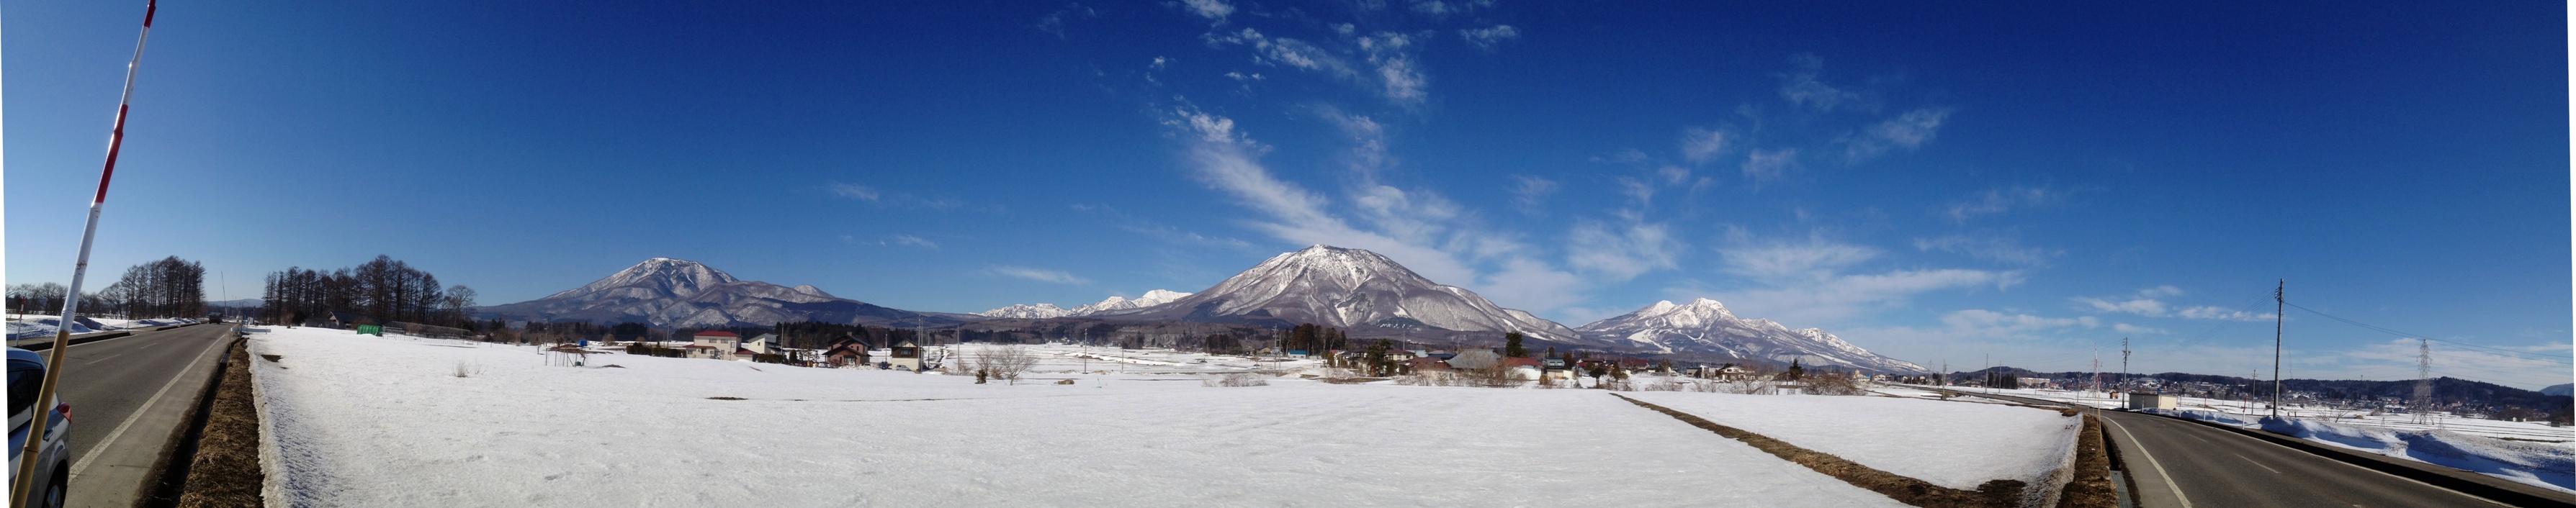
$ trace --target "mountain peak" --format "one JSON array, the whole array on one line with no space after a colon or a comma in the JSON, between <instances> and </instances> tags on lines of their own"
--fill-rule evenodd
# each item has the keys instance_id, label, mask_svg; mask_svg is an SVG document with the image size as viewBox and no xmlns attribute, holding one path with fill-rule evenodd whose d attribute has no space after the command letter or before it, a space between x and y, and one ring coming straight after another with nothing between
<instances>
[{"instance_id":1,"label":"mountain peak","mask_svg":"<svg viewBox=\"0 0 2576 508\"><path fill-rule=\"evenodd\" d=\"M1120 317L1218 322L1255 322L1277 324L1316 324L1352 330L1353 334L1365 334L1373 328L1397 334L1457 332L1519 332L1553 340L1571 340L1573 330L1519 311L1502 308L1469 290L1432 282L1391 259L1368 250L1316 244L1298 251L1279 254L1206 290L1162 305L1106 314Z\"/></svg>"},{"instance_id":2,"label":"mountain peak","mask_svg":"<svg viewBox=\"0 0 2576 508\"><path fill-rule=\"evenodd\" d=\"M1744 319L1734 316L1719 301L1700 297L1680 306L1663 300L1637 311L1578 327L1585 337L1599 342L1674 352L1698 352L1786 363L1797 360L1815 366L1827 365L1881 372L1922 372L1921 366L1873 354L1818 328L1791 330L1768 319Z\"/></svg>"}]
</instances>

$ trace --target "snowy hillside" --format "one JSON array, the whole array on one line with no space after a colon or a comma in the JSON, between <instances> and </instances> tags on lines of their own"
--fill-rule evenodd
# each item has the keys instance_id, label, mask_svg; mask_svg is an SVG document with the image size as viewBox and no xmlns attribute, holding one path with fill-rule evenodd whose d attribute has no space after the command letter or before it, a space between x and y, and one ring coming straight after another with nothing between
<instances>
[{"instance_id":1,"label":"snowy hillside","mask_svg":"<svg viewBox=\"0 0 2576 508\"><path fill-rule=\"evenodd\" d=\"M1317 245L1299 251L1280 254L1209 289L1157 306L1099 312L1094 316L1210 322L1239 322L1312 323L1362 331L1369 328L1426 329L1478 332L1517 332L1558 341L1572 341L1577 335L1567 327L1517 310L1505 309L1468 290L1434 283L1385 257L1366 250Z\"/></svg>"},{"instance_id":2,"label":"snowy hillside","mask_svg":"<svg viewBox=\"0 0 2576 508\"><path fill-rule=\"evenodd\" d=\"M1740 319L1715 300L1700 298L1682 306L1664 300L1639 310L1577 328L1590 342L1666 353L1693 352L1784 362L1795 360L1807 366L1830 366L1877 372L1926 373L1919 365L1873 354L1816 328L1790 329L1768 319Z\"/></svg>"},{"instance_id":3,"label":"snowy hillside","mask_svg":"<svg viewBox=\"0 0 2576 508\"><path fill-rule=\"evenodd\" d=\"M822 322L909 325L919 324L938 325L963 321L955 315L932 314L893 309L836 297L810 285L786 287L764 282L740 280L724 272L693 261L655 257L589 284L532 301L476 308L478 317L559 321L582 320L605 323L632 321L663 327L765 326L783 322Z\"/></svg>"},{"instance_id":4,"label":"snowy hillside","mask_svg":"<svg viewBox=\"0 0 2576 508\"><path fill-rule=\"evenodd\" d=\"M1191 294L1159 289L1147 292L1139 298L1131 299L1121 296L1111 296L1099 302L1069 309L1065 309L1049 303L1029 304L1018 304L976 313L983 317L1038 319L1074 316L1087 316L1110 311L1121 311L1165 304L1186 297Z\"/></svg>"}]
</instances>

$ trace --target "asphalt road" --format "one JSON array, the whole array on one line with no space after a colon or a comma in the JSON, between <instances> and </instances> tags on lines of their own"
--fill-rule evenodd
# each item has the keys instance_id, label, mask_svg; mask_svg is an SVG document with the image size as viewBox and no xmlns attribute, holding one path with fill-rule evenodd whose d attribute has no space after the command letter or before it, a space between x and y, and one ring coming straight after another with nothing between
<instances>
[{"instance_id":1,"label":"asphalt road","mask_svg":"<svg viewBox=\"0 0 2576 508\"><path fill-rule=\"evenodd\" d=\"M73 406L69 446L73 467L67 506L133 506L149 479L150 467L173 442L186 414L196 402L223 350L231 325L203 324L69 346L64 353L58 397Z\"/></svg>"}]
</instances>

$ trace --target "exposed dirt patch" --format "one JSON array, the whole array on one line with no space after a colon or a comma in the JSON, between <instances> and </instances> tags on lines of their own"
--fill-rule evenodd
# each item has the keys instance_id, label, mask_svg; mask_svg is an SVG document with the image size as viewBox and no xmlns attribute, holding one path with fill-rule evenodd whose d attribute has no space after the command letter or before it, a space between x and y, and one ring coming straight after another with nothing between
<instances>
[{"instance_id":1,"label":"exposed dirt patch","mask_svg":"<svg viewBox=\"0 0 2576 508\"><path fill-rule=\"evenodd\" d=\"M273 363L279 362L282 359L282 355L269 354L258 355L263 359Z\"/></svg>"},{"instance_id":2,"label":"exposed dirt patch","mask_svg":"<svg viewBox=\"0 0 2576 508\"><path fill-rule=\"evenodd\" d=\"M2097 418L2091 415L2084 415L2082 428L2077 444L2076 456L2073 465L2073 479L2061 492L2057 506L2061 508L2114 508L2118 506L2117 491L2110 478L2110 457L2105 446L2103 427Z\"/></svg>"},{"instance_id":3,"label":"exposed dirt patch","mask_svg":"<svg viewBox=\"0 0 2576 508\"><path fill-rule=\"evenodd\" d=\"M720 396L714 397L707 397L707 399L712 400L727 400L731 401L748 400L740 397Z\"/></svg>"},{"instance_id":4,"label":"exposed dirt patch","mask_svg":"<svg viewBox=\"0 0 2576 508\"><path fill-rule=\"evenodd\" d=\"M231 359L223 374L194 455L177 506L186 508L263 506L260 490L265 482L259 460L259 422L255 402L256 394L245 344L237 340L231 347ZM274 363L279 355L261 355Z\"/></svg>"},{"instance_id":5,"label":"exposed dirt patch","mask_svg":"<svg viewBox=\"0 0 2576 508\"><path fill-rule=\"evenodd\" d=\"M2021 503L2026 484L2017 480L1993 480L1972 491L1947 488L1916 479L1878 470L1831 455L1806 449L1758 434L1717 424L1696 416L1612 393L1623 400L1671 416L1684 422L1748 444L1762 451L1844 481L1858 487L1885 495L1897 501L1914 506L1945 508L1956 507L2014 507Z\"/></svg>"}]
</instances>

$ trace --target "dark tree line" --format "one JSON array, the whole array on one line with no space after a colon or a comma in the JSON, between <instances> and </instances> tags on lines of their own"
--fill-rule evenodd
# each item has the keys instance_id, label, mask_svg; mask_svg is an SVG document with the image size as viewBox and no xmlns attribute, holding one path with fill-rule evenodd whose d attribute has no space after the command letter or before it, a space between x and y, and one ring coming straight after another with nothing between
<instances>
[{"instance_id":1,"label":"dark tree line","mask_svg":"<svg viewBox=\"0 0 2576 508\"><path fill-rule=\"evenodd\" d=\"M1301 350L1319 354L1325 351L1347 349L1348 339L1342 331L1334 328L1311 324L1301 324L1285 331L1280 340L1281 350L1292 351Z\"/></svg>"},{"instance_id":2,"label":"dark tree line","mask_svg":"<svg viewBox=\"0 0 2576 508\"><path fill-rule=\"evenodd\" d=\"M171 257L130 267L118 281L101 290L98 295L106 306L99 311L115 310L130 318L191 317L204 315L205 294L202 281L205 270L201 263Z\"/></svg>"},{"instance_id":3,"label":"dark tree line","mask_svg":"<svg viewBox=\"0 0 2576 508\"><path fill-rule=\"evenodd\" d=\"M466 311L474 305L474 290L461 285L442 288L434 275L383 254L373 260L355 267L326 271L291 268L268 275L264 297L267 302L260 315L270 320L297 323L330 318L333 313L352 313L377 324L399 321L469 328L474 326Z\"/></svg>"},{"instance_id":4,"label":"dark tree line","mask_svg":"<svg viewBox=\"0 0 2576 508\"><path fill-rule=\"evenodd\" d=\"M81 313L89 316L118 315L133 318L197 317L206 311L202 281L205 270L202 264L172 256L128 268L119 279L98 290L81 296ZM70 290L59 283L40 283L11 285L7 291L8 306L18 312L59 313Z\"/></svg>"}]
</instances>

